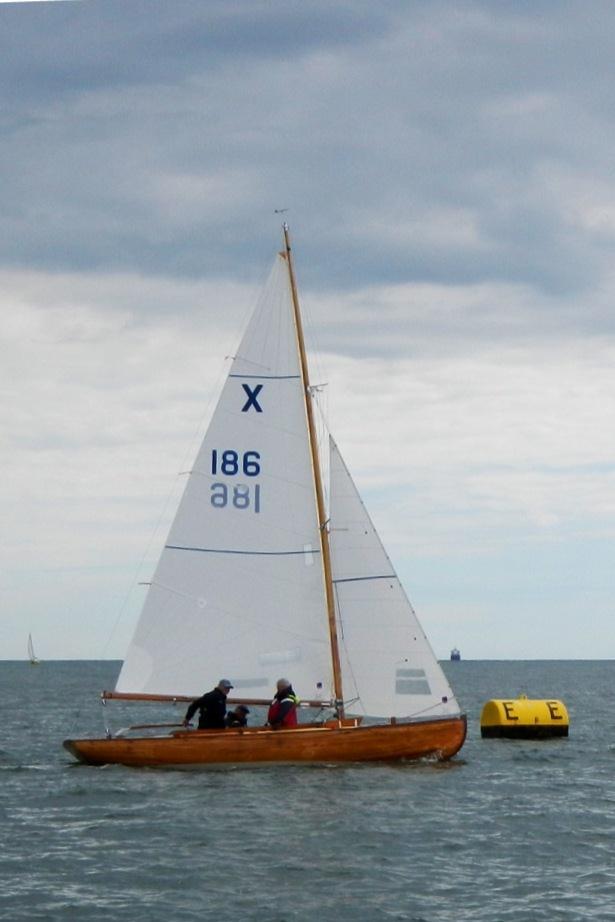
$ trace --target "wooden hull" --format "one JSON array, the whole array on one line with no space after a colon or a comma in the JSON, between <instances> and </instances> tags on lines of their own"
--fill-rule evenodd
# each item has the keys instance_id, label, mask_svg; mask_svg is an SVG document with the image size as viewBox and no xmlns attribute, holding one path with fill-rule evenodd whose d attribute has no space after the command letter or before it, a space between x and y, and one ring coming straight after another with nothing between
<instances>
[{"instance_id":1,"label":"wooden hull","mask_svg":"<svg viewBox=\"0 0 615 922\"><path fill-rule=\"evenodd\" d=\"M274 731L262 728L232 729L217 731L182 731L163 737L116 738L64 740L64 747L81 762L92 765L119 764L135 767L209 767L231 765L254 765L296 763L329 763L412 760L429 757L444 760L453 757L463 745L466 734L466 717L462 716L407 723L351 727L327 726L318 727L308 726L290 730Z\"/></svg>"}]
</instances>

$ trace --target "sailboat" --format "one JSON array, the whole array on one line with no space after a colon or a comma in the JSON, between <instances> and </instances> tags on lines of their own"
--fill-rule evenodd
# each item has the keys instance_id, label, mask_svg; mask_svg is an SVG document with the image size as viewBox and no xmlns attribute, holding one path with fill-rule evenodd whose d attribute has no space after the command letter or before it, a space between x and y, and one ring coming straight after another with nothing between
<instances>
[{"instance_id":1,"label":"sailboat","mask_svg":"<svg viewBox=\"0 0 615 922\"><path fill-rule=\"evenodd\" d=\"M463 745L467 723L387 555L333 438L317 440L317 389L310 384L289 232L283 225L283 245L235 356L164 546L114 690L102 692L103 703L112 699L182 703L198 698L209 679L212 688L219 674L229 674L234 690L228 704L267 705L279 675L288 675L301 699L299 727L274 730L267 726L200 731L176 724L136 725L100 738L65 740L64 747L81 762L97 765L192 767L452 758Z\"/></svg>"},{"instance_id":2,"label":"sailboat","mask_svg":"<svg viewBox=\"0 0 615 922\"><path fill-rule=\"evenodd\" d=\"M29 633L28 638L27 646L28 658L31 665L36 665L40 664L40 661L35 654L33 642L31 633L30 635Z\"/></svg>"}]
</instances>

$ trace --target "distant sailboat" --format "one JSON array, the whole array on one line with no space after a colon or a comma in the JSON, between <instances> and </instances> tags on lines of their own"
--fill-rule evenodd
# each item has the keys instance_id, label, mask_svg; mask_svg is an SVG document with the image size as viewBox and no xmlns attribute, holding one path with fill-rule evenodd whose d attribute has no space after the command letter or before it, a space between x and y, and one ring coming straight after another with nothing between
<instances>
[{"instance_id":1,"label":"distant sailboat","mask_svg":"<svg viewBox=\"0 0 615 922\"><path fill-rule=\"evenodd\" d=\"M150 586L144 607L114 691L103 692L103 699L187 702L199 696L204 679L230 673L237 703L263 705L280 672L287 673L315 716L297 728L274 731L269 727L210 730L178 729L145 737L141 731L178 725L139 724L108 738L66 740L63 745L80 761L91 764L118 763L135 766L344 762L451 757L463 746L467 723L368 515L334 440L318 445L314 415L315 388L310 387L288 232L284 225L284 246L235 357ZM319 450L328 452L329 502L326 507Z\"/></svg>"},{"instance_id":2,"label":"distant sailboat","mask_svg":"<svg viewBox=\"0 0 615 922\"><path fill-rule=\"evenodd\" d=\"M27 646L28 654L29 661L31 665L39 665L40 661L35 654L33 642L31 633L30 635L29 633Z\"/></svg>"}]
</instances>

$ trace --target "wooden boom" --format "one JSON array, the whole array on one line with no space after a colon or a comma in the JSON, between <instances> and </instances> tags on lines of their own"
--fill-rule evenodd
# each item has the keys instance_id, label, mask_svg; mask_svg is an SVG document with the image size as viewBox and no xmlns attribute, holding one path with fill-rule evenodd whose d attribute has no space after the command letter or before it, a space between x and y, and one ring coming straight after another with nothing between
<instances>
[{"instance_id":1,"label":"wooden boom","mask_svg":"<svg viewBox=\"0 0 615 922\"><path fill-rule=\"evenodd\" d=\"M189 703L197 699L199 695L192 696L136 693L112 691L102 691L100 697L104 700L120 700L154 702L180 702ZM242 704L257 706L269 706L272 698L227 698L227 703L235 705ZM328 700L308 699L302 699L298 702L300 707L322 708L332 708L335 704Z\"/></svg>"}]
</instances>

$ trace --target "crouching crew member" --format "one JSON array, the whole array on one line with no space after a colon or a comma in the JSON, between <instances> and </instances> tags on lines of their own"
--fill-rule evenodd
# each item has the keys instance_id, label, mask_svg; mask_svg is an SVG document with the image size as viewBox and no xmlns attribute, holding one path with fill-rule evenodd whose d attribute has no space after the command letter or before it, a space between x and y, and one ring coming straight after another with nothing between
<instances>
[{"instance_id":1,"label":"crouching crew member","mask_svg":"<svg viewBox=\"0 0 615 922\"><path fill-rule=\"evenodd\" d=\"M226 716L226 726L230 728L243 727L247 726L247 716L250 712L248 708L244 705L241 704L236 706L234 710L229 711Z\"/></svg>"}]
</instances>

